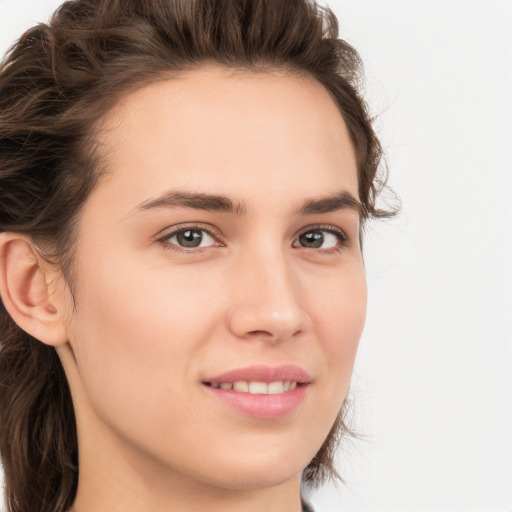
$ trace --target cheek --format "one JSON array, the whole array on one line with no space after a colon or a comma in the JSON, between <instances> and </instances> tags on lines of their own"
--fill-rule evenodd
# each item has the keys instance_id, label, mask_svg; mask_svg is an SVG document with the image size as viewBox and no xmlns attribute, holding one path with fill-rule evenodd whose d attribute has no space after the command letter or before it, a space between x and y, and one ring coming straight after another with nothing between
<instances>
[{"instance_id":1,"label":"cheek","mask_svg":"<svg viewBox=\"0 0 512 512\"><path fill-rule=\"evenodd\" d=\"M188 337L184 334L201 328L199 319L206 319L207 304L214 304L214 299L204 281L193 283L195 275L178 271L170 272L168 268L149 268L146 262L124 262L113 260L109 262L105 261L93 267L84 267L82 274L83 278L78 290L78 314L79 328L94 343L104 339L108 346L115 346L117 342L125 349L134 344L147 350L151 346L158 346L160 339L168 351L178 337L180 349L186 348Z\"/></svg>"},{"instance_id":2,"label":"cheek","mask_svg":"<svg viewBox=\"0 0 512 512\"><path fill-rule=\"evenodd\" d=\"M345 272L340 272L335 278L323 283L322 289L316 289L310 294L313 329L317 343L318 367L322 370L318 374L316 384L321 391L315 398L314 413L308 421L308 429L304 435L315 453L326 438L341 409L348 392L358 345L364 327L366 314L366 283L363 265L353 267Z\"/></svg>"},{"instance_id":3,"label":"cheek","mask_svg":"<svg viewBox=\"0 0 512 512\"><path fill-rule=\"evenodd\" d=\"M142 273L133 269L103 262L95 267L82 267L82 275L88 278L77 285L77 311L73 324L72 344L84 389L94 407L101 416L109 415L126 420L127 415L132 422L140 421L142 411L151 408L151 403L166 400L180 392L179 385L193 376L194 355L204 344L215 314L210 295L206 289L186 286L177 278L165 274L162 270Z\"/></svg>"},{"instance_id":4,"label":"cheek","mask_svg":"<svg viewBox=\"0 0 512 512\"><path fill-rule=\"evenodd\" d=\"M344 395L348 387L358 346L364 327L366 316L367 290L363 264L353 266L340 273L337 279L332 279L324 285L323 289L319 290L310 297L313 302L311 309L314 313L313 322L316 336L320 343L323 354L326 359L325 363L329 370L328 374L332 384L334 394L338 393Z\"/></svg>"}]
</instances>

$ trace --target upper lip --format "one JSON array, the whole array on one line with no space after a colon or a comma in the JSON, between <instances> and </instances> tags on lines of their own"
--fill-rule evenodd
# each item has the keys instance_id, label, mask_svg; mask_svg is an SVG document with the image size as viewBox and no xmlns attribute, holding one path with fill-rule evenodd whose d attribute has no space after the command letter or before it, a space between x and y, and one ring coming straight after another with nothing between
<instances>
[{"instance_id":1,"label":"upper lip","mask_svg":"<svg viewBox=\"0 0 512 512\"><path fill-rule=\"evenodd\" d=\"M263 382L268 383L280 381L288 381L300 383L307 383L311 382L311 376L303 369L294 365L268 366L260 365L234 369L218 375L205 379L204 382L211 383L227 383L241 381Z\"/></svg>"}]
</instances>

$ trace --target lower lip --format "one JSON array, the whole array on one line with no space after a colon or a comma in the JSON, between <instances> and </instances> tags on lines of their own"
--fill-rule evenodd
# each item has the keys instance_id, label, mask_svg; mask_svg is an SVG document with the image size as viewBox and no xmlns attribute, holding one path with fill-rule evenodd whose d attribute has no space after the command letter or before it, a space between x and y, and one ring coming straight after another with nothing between
<instances>
[{"instance_id":1,"label":"lower lip","mask_svg":"<svg viewBox=\"0 0 512 512\"><path fill-rule=\"evenodd\" d=\"M224 390L210 386L204 386L206 390L218 399L248 416L261 419L274 419L283 417L289 414L297 408L305 398L306 392L309 385L303 384L298 386L294 389L286 392L275 394L253 394L231 390Z\"/></svg>"}]
</instances>

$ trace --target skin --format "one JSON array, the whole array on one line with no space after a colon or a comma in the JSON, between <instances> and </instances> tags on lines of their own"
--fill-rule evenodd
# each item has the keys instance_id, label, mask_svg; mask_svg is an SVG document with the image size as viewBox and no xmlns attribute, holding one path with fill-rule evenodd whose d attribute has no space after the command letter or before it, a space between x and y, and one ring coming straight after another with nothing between
<instances>
[{"instance_id":1,"label":"skin","mask_svg":"<svg viewBox=\"0 0 512 512\"><path fill-rule=\"evenodd\" d=\"M73 291L76 309L71 306L71 292L65 281L45 270L44 280L50 284L45 314L54 319L56 335L41 339L56 346L69 379L77 416L80 453L80 479L74 511L186 511L299 512L300 474L325 440L346 395L366 312L366 283L359 239L359 213L356 207L340 207L328 212L300 212L303 204L343 193L358 197L355 155L343 119L328 93L312 78L273 73L236 72L212 66L191 71L178 78L152 83L123 98L107 115L99 132L107 173L87 200L77 226ZM254 364L270 365L293 364L305 369L313 379L301 404L285 417L269 420L250 417L210 397L202 383L207 377ZM156 205L158 198L172 191L221 195L233 202L234 211L219 211L187 206ZM203 238L200 248L180 248L176 230L193 227ZM304 232L324 236L320 248L304 244ZM23 250L18 239L10 250Z\"/></svg>"}]
</instances>

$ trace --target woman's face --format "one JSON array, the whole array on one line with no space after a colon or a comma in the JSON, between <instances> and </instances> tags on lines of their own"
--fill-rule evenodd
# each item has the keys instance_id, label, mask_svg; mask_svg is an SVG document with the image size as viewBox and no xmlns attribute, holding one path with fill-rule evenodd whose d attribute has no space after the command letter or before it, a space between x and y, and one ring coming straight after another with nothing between
<instances>
[{"instance_id":1,"label":"woman's face","mask_svg":"<svg viewBox=\"0 0 512 512\"><path fill-rule=\"evenodd\" d=\"M141 468L156 479L173 473L186 480L230 488L258 488L297 479L325 440L346 395L365 316L366 284L359 240L358 186L355 157L344 121L327 92L311 78L277 74L235 73L209 66L174 79L157 82L125 97L107 116L101 130L101 147L108 171L85 203L77 228L74 293L77 309L69 313L67 331L74 358L64 359L77 410L82 470L94 456L94 464L117 464L119 460L135 474Z\"/></svg>"}]
</instances>

